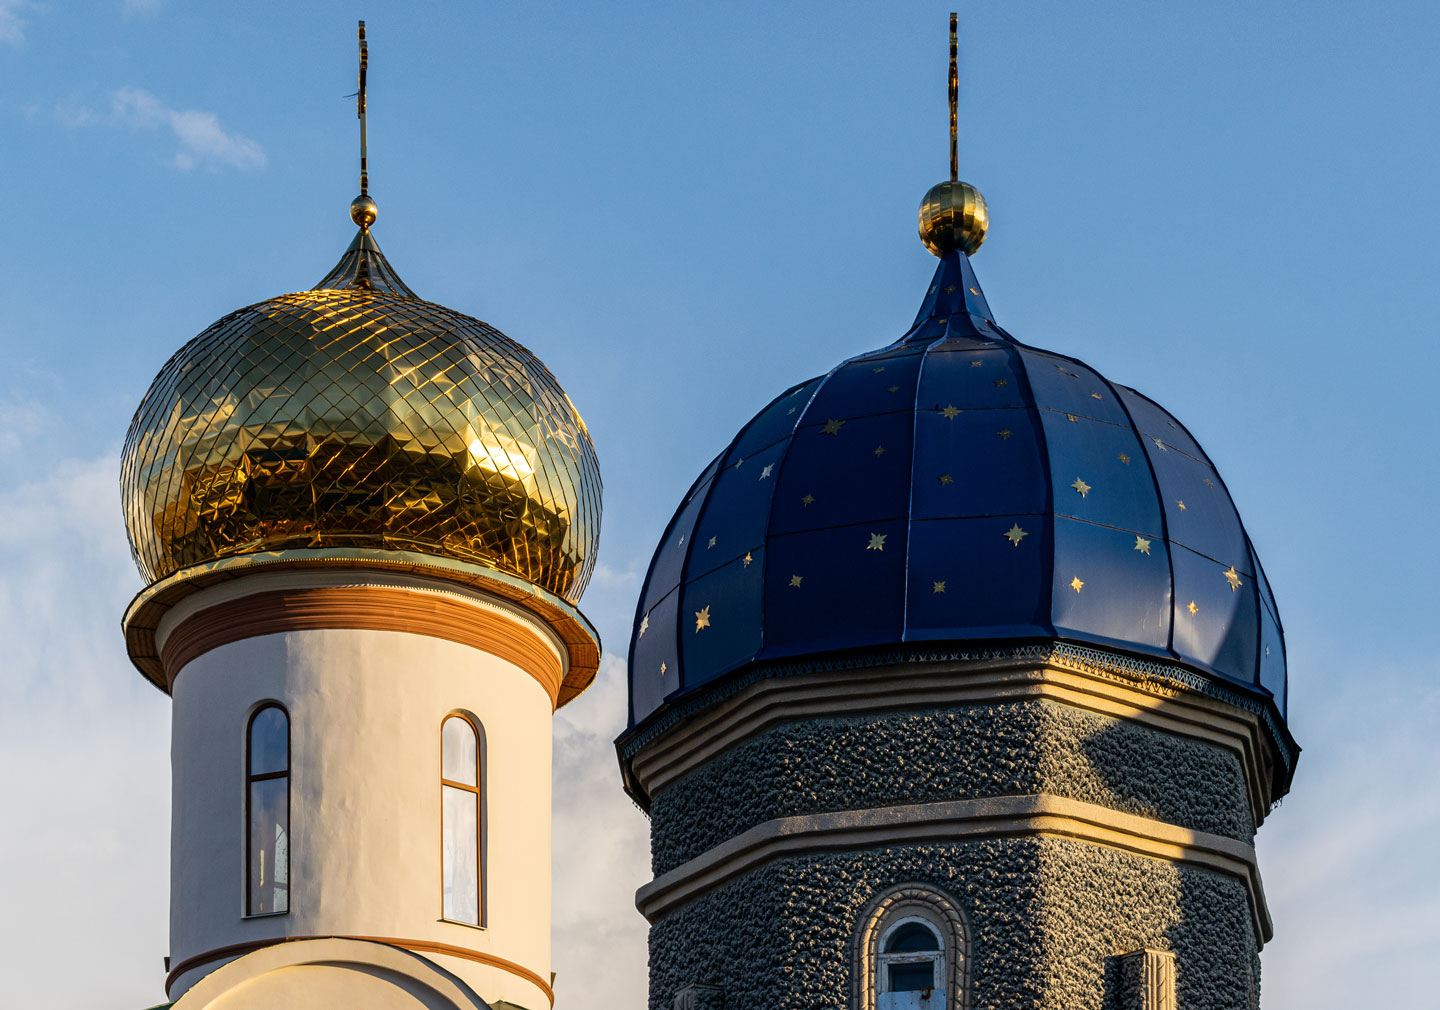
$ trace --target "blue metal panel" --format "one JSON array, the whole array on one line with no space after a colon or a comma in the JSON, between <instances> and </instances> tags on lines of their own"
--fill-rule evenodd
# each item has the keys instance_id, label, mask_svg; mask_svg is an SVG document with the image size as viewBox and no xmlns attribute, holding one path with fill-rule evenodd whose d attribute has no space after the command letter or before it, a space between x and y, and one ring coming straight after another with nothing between
<instances>
[{"instance_id":1,"label":"blue metal panel","mask_svg":"<svg viewBox=\"0 0 1440 1010\"><path fill-rule=\"evenodd\" d=\"M1142 647L1151 653L1164 650L1168 642L1171 603L1170 574L1164 539L1060 517L1054 519L1053 623L1058 634L1128 648Z\"/></svg>"},{"instance_id":2,"label":"blue metal panel","mask_svg":"<svg viewBox=\"0 0 1440 1010\"><path fill-rule=\"evenodd\" d=\"M754 657L760 651L765 550L758 547L719 568L688 583L683 591L678 624L682 655L681 686L686 690L692 689Z\"/></svg>"},{"instance_id":3,"label":"blue metal panel","mask_svg":"<svg viewBox=\"0 0 1440 1010\"><path fill-rule=\"evenodd\" d=\"M1240 683L1249 685L1258 684L1258 599L1253 579L1238 574L1229 575L1230 568L1176 545L1172 550L1175 590L1173 649L1177 657Z\"/></svg>"},{"instance_id":4,"label":"blue metal panel","mask_svg":"<svg viewBox=\"0 0 1440 1010\"><path fill-rule=\"evenodd\" d=\"M912 522L910 536L909 583L907 596L906 639L915 641L977 638L1048 637L1054 633L1049 621L1050 596L1047 569L1052 547L1049 517L1040 513Z\"/></svg>"},{"instance_id":5,"label":"blue metal panel","mask_svg":"<svg viewBox=\"0 0 1440 1010\"><path fill-rule=\"evenodd\" d=\"M769 542L765 582L765 631L764 656L790 656L900 642L903 637L903 626L907 524L903 518L773 537Z\"/></svg>"}]
</instances>

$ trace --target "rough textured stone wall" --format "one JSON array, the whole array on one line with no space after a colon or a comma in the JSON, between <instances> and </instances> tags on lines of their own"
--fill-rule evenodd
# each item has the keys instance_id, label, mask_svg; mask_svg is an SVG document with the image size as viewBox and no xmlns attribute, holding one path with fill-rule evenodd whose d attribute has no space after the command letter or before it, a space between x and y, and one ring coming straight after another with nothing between
<instances>
[{"instance_id":1,"label":"rough textured stone wall","mask_svg":"<svg viewBox=\"0 0 1440 1010\"><path fill-rule=\"evenodd\" d=\"M778 1010L839 1010L850 1006L854 939L864 907L877 894L900 883L922 883L948 894L965 912L971 928L971 1008L1118 1010L1119 953L1146 946L1175 952L1178 1005L1188 1010L1253 1010L1258 1004L1259 965L1244 886L1232 877L1067 840L1016 838L791 857L770 863L674 912L651 927L650 1009L670 1010L676 992L696 982L723 986L726 1007Z\"/></svg>"},{"instance_id":2,"label":"rough textured stone wall","mask_svg":"<svg viewBox=\"0 0 1440 1010\"><path fill-rule=\"evenodd\" d=\"M652 869L661 874L748 828L775 817L891 804L1043 793L1092 803L1250 842L1254 835L1241 762L1233 751L1041 699L1031 702L813 719L781 724L744 741L652 796Z\"/></svg>"}]
</instances>

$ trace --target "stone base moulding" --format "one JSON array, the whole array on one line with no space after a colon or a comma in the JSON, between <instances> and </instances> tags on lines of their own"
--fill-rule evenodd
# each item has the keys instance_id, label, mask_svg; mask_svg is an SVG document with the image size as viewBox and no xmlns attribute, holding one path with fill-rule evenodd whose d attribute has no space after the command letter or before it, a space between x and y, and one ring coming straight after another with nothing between
<instances>
[{"instance_id":1,"label":"stone base moulding","mask_svg":"<svg viewBox=\"0 0 1440 1010\"><path fill-rule=\"evenodd\" d=\"M1122 719L1229 749L1240 758L1246 776L1253 824L1259 828L1276 794L1280 763L1259 715L1159 679L1128 675L1095 663L1069 662L1059 653L1041 664L1023 657L854 669L759 680L719 703L670 728L637 748L628 764L632 794L638 786L641 802L738 742L786 721L879 712L1021 702L1044 699L1112 718Z\"/></svg>"},{"instance_id":2,"label":"stone base moulding","mask_svg":"<svg viewBox=\"0 0 1440 1010\"><path fill-rule=\"evenodd\" d=\"M951 842L1032 835L1072 839L1223 873L1239 879L1246 887L1255 935L1262 945L1274 935L1253 847L1231 838L1187 829L1096 805L1048 795L1031 795L892 806L777 818L753 827L639 888L635 905L652 924L714 889L769 862L789 856L942 841Z\"/></svg>"},{"instance_id":3,"label":"stone base moulding","mask_svg":"<svg viewBox=\"0 0 1440 1010\"><path fill-rule=\"evenodd\" d=\"M165 984L167 992L179 977L197 967L223 960L231 962L206 975L186 992L187 997L233 964L235 959L269 948L313 943L319 941L350 941L423 954L440 954L469 960L511 973L536 986L554 1006L554 993L549 983L538 974L516 963L481 952L446 944L404 938L364 936L291 936L259 940L215 949L189 958L171 970ZM277 960L291 962L288 953ZM371 962L372 958L365 958L365 963Z\"/></svg>"}]
</instances>

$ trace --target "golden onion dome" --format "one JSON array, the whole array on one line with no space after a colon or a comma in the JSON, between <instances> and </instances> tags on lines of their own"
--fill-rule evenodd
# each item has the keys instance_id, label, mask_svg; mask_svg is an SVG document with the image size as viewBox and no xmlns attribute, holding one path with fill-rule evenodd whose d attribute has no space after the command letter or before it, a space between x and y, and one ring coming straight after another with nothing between
<instances>
[{"instance_id":1,"label":"golden onion dome","mask_svg":"<svg viewBox=\"0 0 1440 1010\"><path fill-rule=\"evenodd\" d=\"M583 421L553 375L531 352L488 324L415 296L396 275L370 235L373 205L356 209L360 232L335 268L312 290L278 296L229 314L195 337L170 359L149 388L129 428L122 459L122 498L128 534L140 573L152 584L181 569L235 555L331 548L385 549L441 556L519 576L573 603L578 600L592 571L599 530L601 483L593 445Z\"/></svg>"}]
</instances>

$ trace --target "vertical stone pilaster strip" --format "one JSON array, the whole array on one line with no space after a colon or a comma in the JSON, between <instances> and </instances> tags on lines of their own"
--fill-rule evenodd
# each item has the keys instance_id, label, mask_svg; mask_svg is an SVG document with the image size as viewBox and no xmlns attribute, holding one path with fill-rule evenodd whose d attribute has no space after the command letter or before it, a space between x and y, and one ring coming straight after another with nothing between
<instances>
[{"instance_id":1,"label":"vertical stone pilaster strip","mask_svg":"<svg viewBox=\"0 0 1440 1010\"><path fill-rule=\"evenodd\" d=\"M1156 950L1147 948L1123 955L1120 959L1120 995L1119 1006L1124 1010L1176 1010L1174 953L1168 951Z\"/></svg>"}]
</instances>

